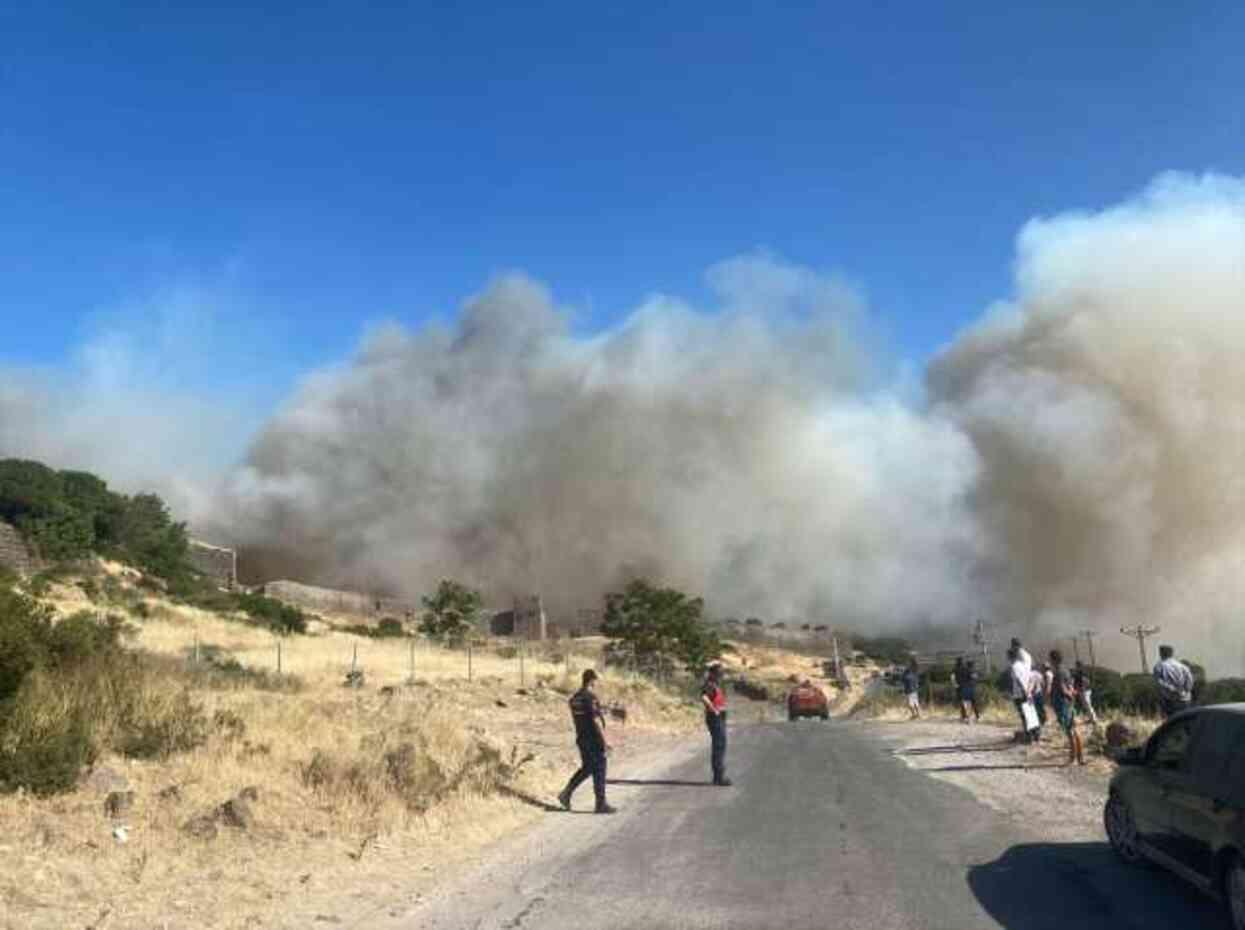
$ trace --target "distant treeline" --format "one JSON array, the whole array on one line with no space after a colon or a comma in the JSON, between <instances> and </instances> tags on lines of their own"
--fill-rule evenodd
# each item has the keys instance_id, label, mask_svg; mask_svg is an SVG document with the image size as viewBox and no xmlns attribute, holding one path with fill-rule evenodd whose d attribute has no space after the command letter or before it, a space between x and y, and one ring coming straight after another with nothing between
<instances>
[{"instance_id":1,"label":"distant treeline","mask_svg":"<svg viewBox=\"0 0 1245 930\"><path fill-rule=\"evenodd\" d=\"M87 471L55 470L39 462L18 459L0 459L0 518L14 525L43 559L59 563L97 554L134 564L150 574L172 579L185 571L188 544L185 525L174 521L160 496L149 493L128 496L110 490L105 481Z\"/></svg>"}]
</instances>

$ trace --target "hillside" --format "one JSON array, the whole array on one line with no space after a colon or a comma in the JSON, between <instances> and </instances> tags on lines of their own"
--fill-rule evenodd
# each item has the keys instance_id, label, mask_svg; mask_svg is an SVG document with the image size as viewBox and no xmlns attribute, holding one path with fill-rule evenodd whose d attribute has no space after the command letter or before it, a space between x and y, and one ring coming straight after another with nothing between
<instances>
[{"instance_id":1,"label":"hillside","mask_svg":"<svg viewBox=\"0 0 1245 930\"><path fill-rule=\"evenodd\" d=\"M564 703L584 667L599 664L600 641L537 645L521 656L511 643L490 642L467 653L409 637L379 638L348 632L322 619L309 622L306 634L280 636L242 612L217 612L176 602L133 568L97 559L82 572L20 586L59 616L58 626L87 610L124 620L124 673L90 694L94 719L111 734L142 734L151 752L113 738L69 789L43 798L26 791L0 795L0 854L8 864L0 886L7 928L306 926L344 894L401 894L403 875L435 876L492 839L542 813L577 762ZM700 726L693 701L660 690L645 680L608 671L599 690L605 702L625 707L625 721L613 719L610 732L622 759L638 757ZM74 704L97 677L41 678L41 714ZM359 672L357 688L346 685L351 668Z\"/></svg>"}]
</instances>

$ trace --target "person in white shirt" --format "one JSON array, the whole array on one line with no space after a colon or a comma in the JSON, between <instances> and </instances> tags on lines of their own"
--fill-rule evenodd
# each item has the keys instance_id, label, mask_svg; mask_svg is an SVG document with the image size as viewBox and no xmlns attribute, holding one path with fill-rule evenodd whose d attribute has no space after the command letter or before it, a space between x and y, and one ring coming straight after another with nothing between
<instances>
[{"instance_id":1,"label":"person in white shirt","mask_svg":"<svg viewBox=\"0 0 1245 930\"><path fill-rule=\"evenodd\" d=\"M1034 714L1034 709L1030 701L1030 696L1032 684L1031 671L1020 658L1016 647L1012 647L1007 654L1010 665L1010 694L1021 720L1023 732L1027 741L1032 742L1037 728L1036 715L1030 720L1030 714Z\"/></svg>"},{"instance_id":2,"label":"person in white shirt","mask_svg":"<svg viewBox=\"0 0 1245 930\"><path fill-rule=\"evenodd\" d=\"M1016 650L1018 658L1024 665L1026 672L1030 671L1033 666L1033 661L1031 656L1023 647L1020 639L1014 637L1011 641L1011 647Z\"/></svg>"}]
</instances>

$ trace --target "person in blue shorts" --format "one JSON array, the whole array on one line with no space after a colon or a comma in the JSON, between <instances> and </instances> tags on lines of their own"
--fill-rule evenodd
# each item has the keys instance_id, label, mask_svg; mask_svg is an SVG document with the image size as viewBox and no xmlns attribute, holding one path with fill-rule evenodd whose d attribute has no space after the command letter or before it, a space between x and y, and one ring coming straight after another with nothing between
<instances>
[{"instance_id":1,"label":"person in blue shorts","mask_svg":"<svg viewBox=\"0 0 1245 930\"><path fill-rule=\"evenodd\" d=\"M1051 707L1058 723L1068 737L1069 743L1069 765L1074 764L1085 765L1083 741L1077 725L1077 709L1076 692L1071 674L1063 664L1063 657L1059 650L1052 650L1049 655L1051 664L1052 678L1050 698Z\"/></svg>"}]
</instances>

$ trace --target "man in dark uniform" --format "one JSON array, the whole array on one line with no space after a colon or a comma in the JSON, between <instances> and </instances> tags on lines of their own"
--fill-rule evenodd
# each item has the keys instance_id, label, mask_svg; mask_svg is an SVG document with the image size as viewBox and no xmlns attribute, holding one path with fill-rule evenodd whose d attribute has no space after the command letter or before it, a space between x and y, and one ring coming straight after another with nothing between
<instances>
[{"instance_id":1,"label":"man in dark uniform","mask_svg":"<svg viewBox=\"0 0 1245 930\"><path fill-rule=\"evenodd\" d=\"M576 742L581 756L581 767L571 778L557 799L565 810L570 810L572 794L586 778L592 777L595 795L595 813L610 814L616 810L606 802L606 787L607 753L611 747L604 734L604 716L599 702L594 692L597 675L593 669L583 671L581 689L570 698L569 705L576 732Z\"/></svg>"},{"instance_id":2,"label":"man in dark uniform","mask_svg":"<svg viewBox=\"0 0 1245 930\"><path fill-rule=\"evenodd\" d=\"M708 672L701 694L702 702L705 708L705 718L711 741L711 764L713 776L713 784L719 786L731 786L731 781L725 776L725 756L727 743L726 726L726 696L721 684L721 665L714 664L709 667Z\"/></svg>"}]
</instances>

